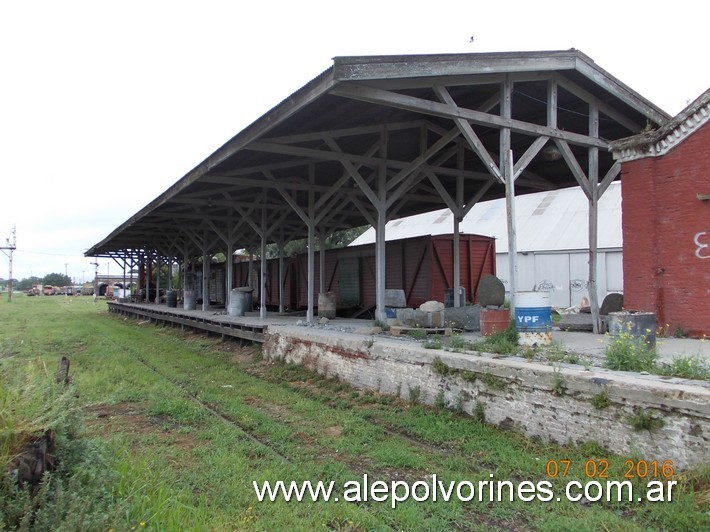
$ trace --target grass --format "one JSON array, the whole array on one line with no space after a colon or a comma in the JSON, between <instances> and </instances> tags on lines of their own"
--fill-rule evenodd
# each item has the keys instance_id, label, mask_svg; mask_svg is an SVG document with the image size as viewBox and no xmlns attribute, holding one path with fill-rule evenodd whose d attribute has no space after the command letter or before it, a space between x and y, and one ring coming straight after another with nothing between
<instances>
[{"instance_id":1,"label":"grass","mask_svg":"<svg viewBox=\"0 0 710 532\"><path fill-rule=\"evenodd\" d=\"M8 416L2 442L20 426L55 427L74 435L62 441L58 453L63 468L46 481L33 503L19 497L13 500L14 522L4 512L0 526L13 526L26 504L34 504L35 530L113 530L376 529L583 529L587 530L708 529L710 521L702 505L710 488L710 468L684 472L671 503L601 503L585 506L569 502L437 503L408 501L392 509L388 503L314 503L258 502L250 483L268 480L353 480L368 474L371 479L416 481L434 474L443 481L504 479L546 481L545 464L550 459L570 459L573 465L567 478L551 479L557 491L569 480L585 481L583 464L590 459L608 459L613 479L623 476L625 458L593 447L564 447L529 440L482 423L490 398L454 396L454 409L470 408L474 418L420 404L416 388L403 390L409 401L355 388L291 364L268 362L229 343L107 315L105 304L79 298L16 298L11 305L0 301L0 372L11 380L3 382L4 416L21 402L38 406L27 410L29 422ZM26 383L52 376L57 360L64 355L72 360L73 389L65 398L60 392L42 393L29 400ZM41 400L59 397L59 403L42 418ZM193 397L208 405L219 417L195 403ZM12 392L6 382L22 383ZM62 421L63 411L74 413Z\"/></svg>"}]
</instances>

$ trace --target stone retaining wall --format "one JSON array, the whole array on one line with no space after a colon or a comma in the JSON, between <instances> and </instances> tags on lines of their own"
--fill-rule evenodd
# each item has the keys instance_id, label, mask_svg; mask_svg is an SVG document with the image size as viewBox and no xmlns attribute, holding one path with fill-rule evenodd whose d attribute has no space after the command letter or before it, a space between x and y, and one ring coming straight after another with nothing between
<instances>
[{"instance_id":1,"label":"stone retaining wall","mask_svg":"<svg viewBox=\"0 0 710 532\"><path fill-rule=\"evenodd\" d=\"M578 444L592 441L621 455L648 460L672 460L676 468L681 469L708 462L710 456L710 389L685 383L663 381L659 378L601 370L588 371L571 367L552 367L515 358L496 359L492 357L424 349L416 343L371 336L333 332L314 328L269 326L264 345L264 357L300 364L329 377L336 377L356 387L400 396L406 400L414 398L423 403L432 405L439 396L452 408L458 407L470 414L483 410L486 422L547 441ZM636 430L631 425L644 417L660 428ZM594 407L592 402L609 404L604 408Z\"/></svg>"}]
</instances>

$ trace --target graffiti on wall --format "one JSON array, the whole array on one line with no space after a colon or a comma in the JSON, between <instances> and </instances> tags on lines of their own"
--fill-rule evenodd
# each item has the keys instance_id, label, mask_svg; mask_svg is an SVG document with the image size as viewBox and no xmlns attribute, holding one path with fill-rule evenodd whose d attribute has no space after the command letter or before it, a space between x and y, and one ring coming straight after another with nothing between
<instances>
[{"instance_id":1,"label":"graffiti on wall","mask_svg":"<svg viewBox=\"0 0 710 532\"><path fill-rule=\"evenodd\" d=\"M695 250L695 254L697 258L702 259L710 259L710 235L706 231L695 234L694 241L697 247Z\"/></svg>"}]
</instances>

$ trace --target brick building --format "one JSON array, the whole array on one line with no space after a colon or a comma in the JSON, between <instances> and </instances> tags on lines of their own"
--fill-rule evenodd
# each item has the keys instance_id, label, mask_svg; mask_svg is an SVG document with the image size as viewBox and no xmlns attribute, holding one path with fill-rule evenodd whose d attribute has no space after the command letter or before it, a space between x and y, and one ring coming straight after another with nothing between
<instances>
[{"instance_id":1,"label":"brick building","mask_svg":"<svg viewBox=\"0 0 710 532\"><path fill-rule=\"evenodd\" d=\"M615 158L621 161L624 295L626 309L656 312L659 326L667 325L670 333L684 332L694 336L710 336L710 89L660 129L611 143Z\"/></svg>"}]
</instances>

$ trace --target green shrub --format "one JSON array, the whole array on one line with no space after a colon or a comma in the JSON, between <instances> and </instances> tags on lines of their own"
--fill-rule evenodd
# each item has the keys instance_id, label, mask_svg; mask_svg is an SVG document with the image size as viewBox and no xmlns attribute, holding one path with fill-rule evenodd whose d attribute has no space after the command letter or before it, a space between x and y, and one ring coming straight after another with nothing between
<instances>
[{"instance_id":1,"label":"green shrub","mask_svg":"<svg viewBox=\"0 0 710 532\"><path fill-rule=\"evenodd\" d=\"M560 396L565 394L566 389L565 382L564 378L559 370L554 370L552 378L552 385L551 385L553 393Z\"/></svg>"},{"instance_id":2,"label":"green shrub","mask_svg":"<svg viewBox=\"0 0 710 532\"><path fill-rule=\"evenodd\" d=\"M665 375L683 378L699 380L710 380L710 365L704 360L698 356L681 356L674 357L670 365L659 367L659 373Z\"/></svg>"},{"instance_id":3,"label":"green shrub","mask_svg":"<svg viewBox=\"0 0 710 532\"><path fill-rule=\"evenodd\" d=\"M605 389L594 396L590 401L593 407L598 410L602 410L606 408L611 405L611 400L610 402L608 391Z\"/></svg>"},{"instance_id":4,"label":"green shrub","mask_svg":"<svg viewBox=\"0 0 710 532\"><path fill-rule=\"evenodd\" d=\"M629 424L633 427L635 431L647 430L652 431L660 428L664 426L663 420L655 417L650 413L643 410L637 410L634 414L629 416L628 419Z\"/></svg>"},{"instance_id":5,"label":"green shrub","mask_svg":"<svg viewBox=\"0 0 710 532\"><path fill-rule=\"evenodd\" d=\"M441 340L436 336L435 336L430 339L428 339L421 345L426 349L441 349L442 345Z\"/></svg>"},{"instance_id":6,"label":"green shrub","mask_svg":"<svg viewBox=\"0 0 710 532\"><path fill-rule=\"evenodd\" d=\"M610 369L620 371L646 371L651 372L655 370L658 357L655 347L649 347L642 338L635 337L628 333L623 333L618 337L614 338L605 349L604 366Z\"/></svg>"},{"instance_id":7,"label":"green shrub","mask_svg":"<svg viewBox=\"0 0 710 532\"><path fill-rule=\"evenodd\" d=\"M492 389L497 389L499 390L505 388L506 384L505 380L503 379L488 373L483 373L480 378L483 383L487 386Z\"/></svg>"},{"instance_id":8,"label":"green shrub","mask_svg":"<svg viewBox=\"0 0 710 532\"><path fill-rule=\"evenodd\" d=\"M408 389L409 397L409 404L414 405L420 402L421 396L421 389L419 386L411 387L411 385Z\"/></svg>"},{"instance_id":9,"label":"green shrub","mask_svg":"<svg viewBox=\"0 0 710 532\"><path fill-rule=\"evenodd\" d=\"M443 390L440 390L437 394L435 398L434 406L438 409L440 410L444 410L446 408L446 404L445 395Z\"/></svg>"},{"instance_id":10,"label":"green shrub","mask_svg":"<svg viewBox=\"0 0 710 532\"><path fill-rule=\"evenodd\" d=\"M477 378L477 377L476 373L470 370L463 370L461 373L461 377L464 381L471 382L475 382Z\"/></svg>"},{"instance_id":11,"label":"green shrub","mask_svg":"<svg viewBox=\"0 0 710 532\"><path fill-rule=\"evenodd\" d=\"M485 423L485 408L482 402L476 402L475 406L473 410L472 415L473 419L478 423Z\"/></svg>"},{"instance_id":12,"label":"green shrub","mask_svg":"<svg viewBox=\"0 0 710 532\"><path fill-rule=\"evenodd\" d=\"M433 372L439 375L444 376L448 376L454 374L457 370L449 366L442 361L440 357L436 356L433 360L431 366Z\"/></svg>"},{"instance_id":13,"label":"green shrub","mask_svg":"<svg viewBox=\"0 0 710 532\"><path fill-rule=\"evenodd\" d=\"M447 345L449 349L456 351L465 349L467 345L466 340L462 336L458 334L454 334L449 340Z\"/></svg>"},{"instance_id":14,"label":"green shrub","mask_svg":"<svg viewBox=\"0 0 710 532\"><path fill-rule=\"evenodd\" d=\"M489 353L511 355L517 354L518 348L519 334L512 321L509 326L504 330L493 334L480 341L471 343L468 347L473 350Z\"/></svg>"},{"instance_id":15,"label":"green shrub","mask_svg":"<svg viewBox=\"0 0 710 532\"><path fill-rule=\"evenodd\" d=\"M423 329L416 329L409 331L407 334L411 337L417 340L423 340L427 338L427 331Z\"/></svg>"}]
</instances>

